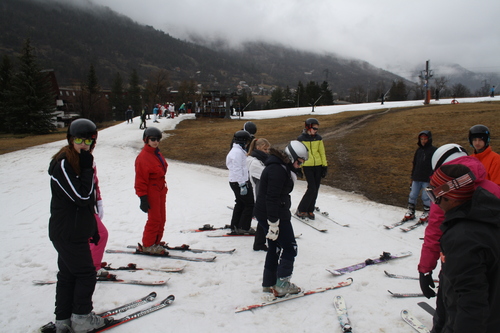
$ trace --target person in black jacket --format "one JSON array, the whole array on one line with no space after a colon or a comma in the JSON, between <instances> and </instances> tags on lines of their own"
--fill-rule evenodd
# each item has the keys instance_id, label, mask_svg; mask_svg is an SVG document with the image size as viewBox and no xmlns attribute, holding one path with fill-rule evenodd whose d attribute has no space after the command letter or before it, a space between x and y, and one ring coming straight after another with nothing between
<instances>
[{"instance_id":1,"label":"person in black jacket","mask_svg":"<svg viewBox=\"0 0 500 333\"><path fill-rule=\"evenodd\" d=\"M105 325L106 321L92 312L92 297L96 282L96 273L88 240L96 244L99 240L99 236L95 216L97 212L96 201L96 194L93 164L93 157L90 151L97 138L97 129L94 123L87 119L82 118L74 121L69 125L67 135L68 145L62 148L53 158L50 164L48 173L51 177L51 187L52 197L50 206L49 237L58 254L58 263L59 271L57 275L56 296L56 333L68 332L70 327L74 332L86 332Z\"/></svg>"},{"instance_id":2,"label":"person in black jacket","mask_svg":"<svg viewBox=\"0 0 500 333\"><path fill-rule=\"evenodd\" d=\"M441 166L431 177L429 192L431 198L445 213L445 219L441 226L443 233L440 241L441 249L442 273L440 279L440 287L446 312L444 328L438 332L445 333L475 332L490 333L498 332L500 324L500 259L500 199L480 186L475 189L474 182L475 176L467 166L459 164Z\"/></svg>"},{"instance_id":3,"label":"person in black jacket","mask_svg":"<svg viewBox=\"0 0 500 333\"><path fill-rule=\"evenodd\" d=\"M291 199L290 194L293 189L297 171L302 163L308 159L308 151L304 144L298 141L291 141L282 152L271 147L269 158L265 161L266 166L260 178L259 189L254 210L254 214L259 224L267 234L268 244L268 249L265 261L262 286L265 292L272 292L279 297L289 294L299 293L300 289L290 281L293 270L293 264L298 251L291 222Z\"/></svg>"},{"instance_id":4,"label":"person in black jacket","mask_svg":"<svg viewBox=\"0 0 500 333\"><path fill-rule=\"evenodd\" d=\"M431 160L433 155L437 148L432 145L433 139L430 131L425 130L418 133L418 141L417 143L419 147L415 152L412 164L412 169L411 176L412 182L408 202L408 209L403 219L405 221L414 219L417 200L419 195L420 195L423 205L423 212L419 219L421 223L427 222L430 209L430 203L429 198L425 190L429 185L430 176L432 175L432 169Z\"/></svg>"}]
</instances>

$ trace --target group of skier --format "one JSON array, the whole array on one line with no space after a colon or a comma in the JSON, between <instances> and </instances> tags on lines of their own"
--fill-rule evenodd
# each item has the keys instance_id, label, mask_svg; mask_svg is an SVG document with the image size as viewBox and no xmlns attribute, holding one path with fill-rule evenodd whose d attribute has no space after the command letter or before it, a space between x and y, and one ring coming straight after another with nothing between
<instances>
[{"instance_id":1,"label":"group of skier","mask_svg":"<svg viewBox=\"0 0 500 333\"><path fill-rule=\"evenodd\" d=\"M436 296L434 280L431 273L437 266L438 260L442 260L439 275L439 287L437 291L436 312L433 318L432 333L449 332L495 332L500 326L500 320L495 314L500 310L500 266L498 262L500 251L498 240L500 236L500 156L491 150L489 128L483 125L475 125L469 129L469 144L475 151L470 157L464 148L457 144L446 144L437 149L432 144L432 136L429 130L418 133L418 148L414 156L412 174L412 183L407 212L402 220L414 219L417 198L420 192L424 210L419 222L428 222L425 232L420 261L418 266L420 286L425 296L429 298Z\"/></svg>"},{"instance_id":2,"label":"group of skier","mask_svg":"<svg viewBox=\"0 0 500 333\"><path fill-rule=\"evenodd\" d=\"M226 165L229 170L229 184L235 196L235 204L231 221L232 235L255 234L253 249L267 251L264 269L262 286L265 292L271 292L278 296L300 293L300 288L290 281L297 252L297 245L291 222L291 193L298 175L301 177L306 176L308 187L295 214L300 218L314 219L315 206L321 178L326 176L327 164L324 145L321 137L318 133L319 123L316 118L310 118L305 121L304 131L296 140L290 141L283 151L273 148L265 138L256 139L257 126L251 122L245 123L244 128L234 134L231 149L226 158ZM257 231L251 228L252 216L258 220Z\"/></svg>"}]
</instances>

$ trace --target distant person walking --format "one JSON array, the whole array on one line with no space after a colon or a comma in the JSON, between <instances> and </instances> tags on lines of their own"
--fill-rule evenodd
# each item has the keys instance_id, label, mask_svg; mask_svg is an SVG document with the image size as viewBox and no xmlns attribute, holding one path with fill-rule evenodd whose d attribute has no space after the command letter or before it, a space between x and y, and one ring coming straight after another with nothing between
<instances>
[{"instance_id":1,"label":"distant person walking","mask_svg":"<svg viewBox=\"0 0 500 333\"><path fill-rule=\"evenodd\" d=\"M127 123L128 124L130 120L130 123L133 123L133 118L134 112L131 106L132 105L129 105L127 110L125 112Z\"/></svg>"},{"instance_id":2,"label":"distant person walking","mask_svg":"<svg viewBox=\"0 0 500 333\"><path fill-rule=\"evenodd\" d=\"M141 119L140 127L138 128L142 129L146 129L147 128L146 124L147 108L147 104L142 111L140 119Z\"/></svg>"},{"instance_id":3,"label":"distant person walking","mask_svg":"<svg viewBox=\"0 0 500 333\"><path fill-rule=\"evenodd\" d=\"M494 98L495 90L495 86L492 86L491 90L490 91L490 97Z\"/></svg>"}]
</instances>

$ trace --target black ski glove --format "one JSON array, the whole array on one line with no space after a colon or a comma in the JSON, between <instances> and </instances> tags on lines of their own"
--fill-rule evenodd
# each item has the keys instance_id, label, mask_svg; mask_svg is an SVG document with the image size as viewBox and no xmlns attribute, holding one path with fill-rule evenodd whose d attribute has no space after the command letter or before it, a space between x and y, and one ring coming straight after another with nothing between
<instances>
[{"instance_id":1,"label":"black ski glove","mask_svg":"<svg viewBox=\"0 0 500 333\"><path fill-rule=\"evenodd\" d=\"M80 153L80 167L81 169L85 169L92 168L93 166L93 155L88 151L82 149Z\"/></svg>"},{"instance_id":2,"label":"black ski glove","mask_svg":"<svg viewBox=\"0 0 500 333\"><path fill-rule=\"evenodd\" d=\"M96 245L97 246L100 239L100 235L98 231L97 230L90 240L90 243L92 243Z\"/></svg>"},{"instance_id":3,"label":"black ski glove","mask_svg":"<svg viewBox=\"0 0 500 333\"><path fill-rule=\"evenodd\" d=\"M145 195L140 197L140 208L143 212L147 213L150 208L150 206L148 200L147 195Z\"/></svg>"},{"instance_id":4,"label":"black ski glove","mask_svg":"<svg viewBox=\"0 0 500 333\"><path fill-rule=\"evenodd\" d=\"M304 177L303 173L302 168L298 168L296 173L298 178L302 178Z\"/></svg>"},{"instance_id":5,"label":"black ski glove","mask_svg":"<svg viewBox=\"0 0 500 333\"><path fill-rule=\"evenodd\" d=\"M420 286L423 293L425 297L429 299L436 296L436 295L435 291L430 287L434 288L435 286L434 281L432 277L432 272L430 272L426 274L420 272L419 278Z\"/></svg>"},{"instance_id":6,"label":"black ski glove","mask_svg":"<svg viewBox=\"0 0 500 333\"><path fill-rule=\"evenodd\" d=\"M327 174L327 166L324 166L322 167L321 178L325 178Z\"/></svg>"}]
</instances>

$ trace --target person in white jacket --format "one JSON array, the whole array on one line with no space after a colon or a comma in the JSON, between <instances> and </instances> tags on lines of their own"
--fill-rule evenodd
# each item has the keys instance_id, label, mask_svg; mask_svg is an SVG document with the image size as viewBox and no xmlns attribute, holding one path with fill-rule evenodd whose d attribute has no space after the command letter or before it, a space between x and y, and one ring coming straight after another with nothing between
<instances>
[{"instance_id":1,"label":"person in white jacket","mask_svg":"<svg viewBox=\"0 0 500 333\"><path fill-rule=\"evenodd\" d=\"M235 204L231 221L232 234L255 234L255 230L251 228L251 223L253 215L254 199L252 184L249 180L249 174L246 162L247 154L245 150L246 146L250 140L250 134L243 130L239 130L234 135L232 148L226 157L226 165L229 171L229 184L235 195Z\"/></svg>"},{"instance_id":2,"label":"person in white jacket","mask_svg":"<svg viewBox=\"0 0 500 333\"><path fill-rule=\"evenodd\" d=\"M261 174L265 167L264 163L269 156L269 150L271 146L268 140L262 138L254 139L249 146L246 162L249 172L250 181L254 190L254 199L256 199L258 193ZM259 225L257 225L253 248L256 251L267 251L266 239L264 229Z\"/></svg>"}]
</instances>

